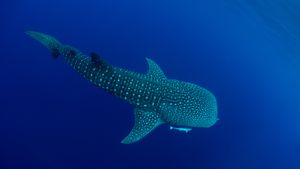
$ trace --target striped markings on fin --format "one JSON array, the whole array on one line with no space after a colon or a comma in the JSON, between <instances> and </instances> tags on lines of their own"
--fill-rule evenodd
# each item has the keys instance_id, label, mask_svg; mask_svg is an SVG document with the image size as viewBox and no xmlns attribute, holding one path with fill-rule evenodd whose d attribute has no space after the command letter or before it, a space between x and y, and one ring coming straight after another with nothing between
<instances>
[{"instance_id":1,"label":"striped markings on fin","mask_svg":"<svg viewBox=\"0 0 300 169\"><path fill-rule=\"evenodd\" d=\"M157 127L163 123L160 119L158 113L151 111L150 111L137 108L135 110L135 123L133 128L129 134L123 139L121 143L126 144L130 144L135 142L143 138L144 137Z\"/></svg>"},{"instance_id":2,"label":"striped markings on fin","mask_svg":"<svg viewBox=\"0 0 300 169\"><path fill-rule=\"evenodd\" d=\"M176 127L170 126L170 130L175 130L188 133L189 132L193 129L191 128L186 128Z\"/></svg>"}]
</instances>

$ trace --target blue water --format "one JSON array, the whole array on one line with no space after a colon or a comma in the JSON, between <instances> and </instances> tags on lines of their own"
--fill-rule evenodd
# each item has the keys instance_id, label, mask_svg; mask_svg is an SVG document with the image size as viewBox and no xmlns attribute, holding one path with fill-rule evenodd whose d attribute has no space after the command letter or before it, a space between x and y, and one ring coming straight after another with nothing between
<instances>
[{"instance_id":1,"label":"blue water","mask_svg":"<svg viewBox=\"0 0 300 169\"><path fill-rule=\"evenodd\" d=\"M181 1L177 0L155 1L126 1L116 0L104 1L100 0L82 1L53 1L16 0L2 3L1 8L0 94L0 169L92 169L97 168L126 169L172 169L280 169L285 168L300 169L300 68L299 48L300 36L299 30L300 5L297 1L269 0L237 0ZM159 64L168 78L192 82L204 87L214 93L218 100L219 120L216 125L208 129L198 128L186 134L170 131L167 126L160 127L140 142L130 145L124 145L119 142L129 133L133 123L133 107L95 87L78 75L60 58L54 61L46 49L23 33L28 30L44 32L54 36L64 43L72 45L86 53L97 52L108 62L120 67L139 72L147 72L145 57L151 58Z\"/></svg>"}]
</instances>

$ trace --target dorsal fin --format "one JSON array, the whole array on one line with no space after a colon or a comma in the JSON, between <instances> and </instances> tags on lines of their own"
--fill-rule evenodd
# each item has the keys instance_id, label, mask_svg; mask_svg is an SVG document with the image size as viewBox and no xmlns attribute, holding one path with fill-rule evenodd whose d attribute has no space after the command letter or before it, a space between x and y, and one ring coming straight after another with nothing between
<instances>
[{"instance_id":1,"label":"dorsal fin","mask_svg":"<svg viewBox=\"0 0 300 169\"><path fill-rule=\"evenodd\" d=\"M130 144L135 142L143 138L144 137L157 127L163 123L160 119L158 113L151 111L144 110L142 109L136 108L135 111L135 123L133 128L131 131L122 141L123 144Z\"/></svg>"},{"instance_id":2,"label":"dorsal fin","mask_svg":"<svg viewBox=\"0 0 300 169\"><path fill-rule=\"evenodd\" d=\"M146 58L149 68L147 75L148 76L154 79L160 80L161 79L166 79L166 77L160 67L152 60L148 58Z\"/></svg>"},{"instance_id":3,"label":"dorsal fin","mask_svg":"<svg viewBox=\"0 0 300 169\"><path fill-rule=\"evenodd\" d=\"M93 52L91 53L90 54L92 63L94 63L96 65L101 67L102 66L107 64L105 62L97 53Z\"/></svg>"}]
</instances>

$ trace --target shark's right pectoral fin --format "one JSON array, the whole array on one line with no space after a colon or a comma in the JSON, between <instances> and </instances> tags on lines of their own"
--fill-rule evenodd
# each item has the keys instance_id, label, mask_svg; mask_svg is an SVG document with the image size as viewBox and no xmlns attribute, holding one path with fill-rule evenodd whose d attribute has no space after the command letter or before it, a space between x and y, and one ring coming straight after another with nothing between
<instances>
[{"instance_id":1,"label":"shark's right pectoral fin","mask_svg":"<svg viewBox=\"0 0 300 169\"><path fill-rule=\"evenodd\" d=\"M135 111L135 123L133 128L129 134L123 139L121 143L126 144L130 144L135 142L143 138L144 137L157 127L162 124L162 121L161 121L159 116L158 113L141 109L136 108Z\"/></svg>"}]
</instances>

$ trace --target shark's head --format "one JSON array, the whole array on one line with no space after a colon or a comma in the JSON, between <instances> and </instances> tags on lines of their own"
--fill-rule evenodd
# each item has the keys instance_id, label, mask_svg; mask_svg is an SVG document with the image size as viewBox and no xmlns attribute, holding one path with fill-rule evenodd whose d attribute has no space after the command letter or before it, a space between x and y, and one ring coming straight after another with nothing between
<instances>
[{"instance_id":1,"label":"shark's head","mask_svg":"<svg viewBox=\"0 0 300 169\"><path fill-rule=\"evenodd\" d=\"M215 97L212 93L205 89L199 86L189 83L182 82L176 81L171 81L174 91L169 91L170 99L166 99L162 102L161 109L162 120L172 125L176 125L192 127L210 127L215 124L218 119L217 110L217 102Z\"/></svg>"}]
</instances>

